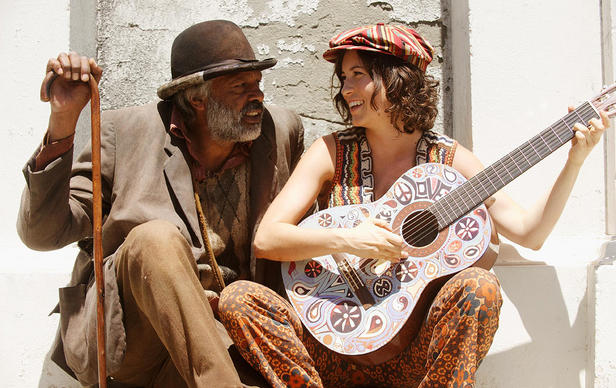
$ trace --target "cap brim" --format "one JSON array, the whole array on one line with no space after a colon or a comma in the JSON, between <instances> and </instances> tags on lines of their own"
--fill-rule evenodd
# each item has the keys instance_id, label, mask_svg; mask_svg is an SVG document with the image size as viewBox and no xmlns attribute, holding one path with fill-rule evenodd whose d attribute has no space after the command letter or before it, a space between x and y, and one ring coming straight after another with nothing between
<instances>
[{"instance_id":1,"label":"cap brim","mask_svg":"<svg viewBox=\"0 0 616 388\"><path fill-rule=\"evenodd\" d=\"M192 86L198 85L210 79L227 74L239 72L258 70L262 70L273 67L278 61L274 58L269 58L260 61L256 60L252 61L242 61L238 60L231 63L227 63L218 65L186 75L179 77L168 82L159 87L157 91L158 97L164 100L168 99L178 92Z\"/></svg>"},{"instance_id":2,"label":"cap brim","mask_svg":"<svg viewBox=\"0 0 616 388\"><path fill-rule=\"evenodd\" d=\"M323 53L323 58L329 62L335 63L338 57L342 51L347 50L359 50L376 52L389 55L393 55L391 53L386 51L377 49L370 47L359 45L341 45L328 50Z\"/></svg>"}]
</instances>

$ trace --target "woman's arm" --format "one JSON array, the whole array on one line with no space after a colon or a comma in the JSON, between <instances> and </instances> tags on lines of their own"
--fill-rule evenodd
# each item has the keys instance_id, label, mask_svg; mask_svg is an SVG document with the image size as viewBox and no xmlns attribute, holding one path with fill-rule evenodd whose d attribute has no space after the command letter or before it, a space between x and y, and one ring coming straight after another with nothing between
<instances>
[{"instance_id":1,"label":"woman's arm","mask_svg":"<svg viewBox=\"0 0 616 388\"><path fill-rule=\"evenodd\" d=\"M567 161L551 189L528 209L523 208L501 190L495 194L486 203L499 232L508 239L518 244L535 250L540 249L557 222L571 193L581 167L584 161L592 149L599 141L604 131L609 125L609 120L605 112L601 112L601 120L596 119L590 120L590 129L580 124L575 125L575 136L572 140L572 146L569 152ZM484 169L478 158L467 149L459 146L454 158L453 166L466 177L470 178Z\"/></svg>"},{"instance_id":2,"label":"woman's arm","mask_svg":"<svg viewBox=\"0 0 616 388\"><path fill-rule=\"evenodd\" d=\"M253 245L256 257L282 261L289 261L305 259L333 253L346 252L359 256L395 260L407 255L403 252L403 239L391 232L382 221L372 220L363 223L356 228L348 229L339 228L333 229L309 229L296 226L299 221L315 200L326 182L332 180L335 170L335 144L333 136L329 135L316 141L303 156L286 184L267 210L258 228Z\"/></svg>"}]
</instances>

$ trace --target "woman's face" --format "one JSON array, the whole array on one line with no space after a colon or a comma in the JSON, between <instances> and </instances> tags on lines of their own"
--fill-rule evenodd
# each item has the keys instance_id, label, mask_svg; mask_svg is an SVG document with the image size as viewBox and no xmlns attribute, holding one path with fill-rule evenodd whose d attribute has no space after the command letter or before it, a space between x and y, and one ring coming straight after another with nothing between
<instances>
[{"instance_id":1,"label":"woman's face","mask_svg":"<svg viewBox=\"0 0 616 388\"><path fill-rule=\"evenodd\" d=\"M376 110L371 104L371 100L376 88L374 81L355 50L346 50L342 63L341 81L343 85L342 88L342 95L350 110L353 125L368 128L376 129L383 124L383 119L387 124L389 121L389 115L385 112L385 108L389 105L382 89L375 97Z\"/></svg>"}]
</instances>

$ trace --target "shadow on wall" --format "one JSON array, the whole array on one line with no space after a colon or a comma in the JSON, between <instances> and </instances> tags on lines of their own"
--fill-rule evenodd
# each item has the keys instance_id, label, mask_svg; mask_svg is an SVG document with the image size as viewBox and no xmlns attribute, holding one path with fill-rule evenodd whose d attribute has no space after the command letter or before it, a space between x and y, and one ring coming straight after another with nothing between
<instances>
[{"instance_id":1,"label":"shadow on wall","mask_svg":"<svg viewBox=\"0 0 616 388\"><path fill-rule=\"evenodd\" d=\"M567 302L558 275L571 276L567 271L577 272L584 271L579 276L581 283L575 286L575 290L586 289L586 273L583 266L563 269L556 272L555 268L544 263L529 261L522 257L513 246L502 244L500 255L507 260L496 264L494 271L499 279L505 300L501 314L500 327L491 350L478 371L477 387L494 388L540 387L577 388L582 387L580 373L586 369L587 345L586 339L587 293L580 291L566 296L572 299ZM574 323L570 325L569 312L577 306Z\"/></svg>"}]
</instances>

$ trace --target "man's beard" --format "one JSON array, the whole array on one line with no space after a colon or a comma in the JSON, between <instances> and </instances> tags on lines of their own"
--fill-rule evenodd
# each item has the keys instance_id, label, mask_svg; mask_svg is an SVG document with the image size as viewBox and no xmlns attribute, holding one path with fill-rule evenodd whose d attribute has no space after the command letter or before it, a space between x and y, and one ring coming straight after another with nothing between
<instances>
[{"instance_id":1,"label":"man's beard","mask_svg":"<svg viewBox=\"0 0 616 388\"><path fill-rule=\"evenodd\" d=\"M255 124L244 124L241 119L248 111L261 110L260 116L262 116L263 108L263 104L258 101L252 101L246 104L239 113L234 111L229 107L210 97L207 104L207 121L210 134L214 140L224 142L245 142L254 140L261 134L261 121Z\"/></svg>"}]
</instances>

